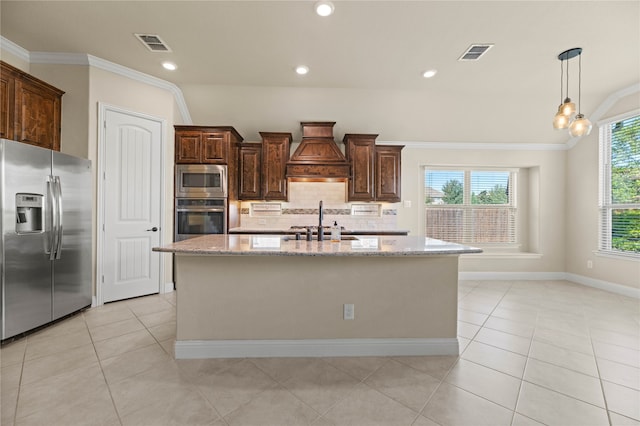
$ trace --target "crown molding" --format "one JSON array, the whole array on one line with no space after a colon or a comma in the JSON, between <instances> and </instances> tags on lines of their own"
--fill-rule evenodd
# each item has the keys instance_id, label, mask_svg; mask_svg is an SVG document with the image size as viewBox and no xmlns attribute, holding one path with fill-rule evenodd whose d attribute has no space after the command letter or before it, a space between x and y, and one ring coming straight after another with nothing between
<instances>
[{"instance_id":1,"label":"crown molding","mask_svg":"<svg viewBox=\"0 0 640 426\"><path fill-rule=\"evenodd\" d=\"M0 36L0 47L10 53L18 57L18 58L27 62L30 62L30 55L28 51L15 43L9 40L2 36Z\"/></svg>"},{"instance_id":2,"label":"crown molding","mask_svg":"<svg viewBox=\"0 0 640 426\"><path fill-rule=\"evenodd\" d=\"M507 150L518 151L563 151L568 149L566 144L546 144L524 143L496 143L452 142L438 142L416 141L377 141L376 144L387 145L402 145L408 148L442 150L442 149L455 150L499 150L503 151Z\"/></svg>"},{"instance_id":3,"label":"crown molding","mask_svg":"<svg viewBox=\"0 0 640 426\"><path fill-rule=\"evenodd\" d=\"M590 120L593 124L599 122L608 111L621 99L632 94L640 92L640 82L619 90L611 94L599 105L591 116ZM573 148L584 136L571 138L566 144L568 150Z\"/></svg>"},{"instance_id":4,"label":"crown molding","mask_svg":"<svg viewBox=\"0 0 640 426\"><path fill-rule=\"evenodd\" d=\"M87 54L47 52L30 52L0 35L0 46L7 51L30 63L41 64L70 65L82 65L94 67L116 74L168 91L173 95L181 115L183 123L188 124L192 124L190 113L182 92L180 88L172 83L109 61Z\"/></svg>"}]
</instances>

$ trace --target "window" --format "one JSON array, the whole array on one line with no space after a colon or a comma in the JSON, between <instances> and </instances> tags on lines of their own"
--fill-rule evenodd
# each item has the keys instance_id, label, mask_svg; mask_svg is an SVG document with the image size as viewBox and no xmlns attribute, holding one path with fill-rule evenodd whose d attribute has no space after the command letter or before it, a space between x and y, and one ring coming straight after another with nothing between
<instances>
[{"instance_id":1,"label":"window","mask_svg":"<svg viewBox=\"0 0 640 426\"><path fill-rule=\"evenodd\" d=\"M424 176L425 190L425 233L427 237L460 243L475 244L516 245L516 225L515 182L517 171L502 169L494 170L426 167Z\"/></svg>"},{"instance_id":2,"label":"window","mask_svg":"<svg viewBox=\"0 0 640 426\"><path fill-rule=\"evenodd\" d=\"M640 115L636 114L607 122L600 127L600 175L601 179L600 192L600 236L599 249L602 251L640 258Z\"/></svg>"}]
</instances>

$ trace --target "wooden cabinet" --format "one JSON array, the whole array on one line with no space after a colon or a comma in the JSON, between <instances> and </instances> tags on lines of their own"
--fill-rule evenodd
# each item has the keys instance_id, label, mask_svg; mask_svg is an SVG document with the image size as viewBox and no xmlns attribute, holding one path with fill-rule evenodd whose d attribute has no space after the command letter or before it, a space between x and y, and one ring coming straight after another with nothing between
<instances>
[{"instance_id":1,"label":"wooden cabinet","mask_svg":"<svg viewBox=\"0 0 640 426\"><path fill-rule=\"evenodd\" d=\"M290 146L292 138L291 133L260 132L262 139L262 198L266 200L287 200L288 194L287 188L286 169L290 154Z\"/></svg>"},{"instance_id":2,"label":"wooden cabinet","mask_svg":"<svg viewBox=\"0 0 640 426\"><path fill-rule=\"evenodd\" d=\"M348 201L372 201L399 202L401 198L401 151L404 146L392 146L376 145L375 140L378 135L372 134L345 134L344 139L347 157L351 165L351 174L348 184Z\"/></svg>"},{"instance_id":3,"label":"wooden cabinet","mask_svg":"<svg viewBox=\"0 0 640 426\"><path fill-rule=\"evenodd\" d=\"M229 164L233 156L232 154L235 144L242 141L242 137L237 133L233 127L215 127L193 126L175 126L175 162L178 164Z\"/></svg>"},{"instance_id":4,"label":"wooden cabinet","mask_svg":"<svg viewBox=\"0 0 640 426\"><path fill-rule=\"evenodd\" d=\"M375 147L375 193L377 201L394 202L401 202L401 151L404 146L387 146L379 145Z\"/></svg>"},{"instance_id":5,"label":"wooden cabinet","mask_svg":"<svg viewBox=\"0 0 640 426\"><path fill-rule=\"evenodd\" d=\"M60 147L61 119L61 99L64 92L20 70L0 61L0 91L0 137L59 151Z\"/></svg>"},{"instance_id":6,"label":"wooden cabinet","mask_svg":"<svg viewBox=\"0 0 640 426\"><path fill-rule=\"evenodd\" d=\"M351 177L348 182L348 197L349 201L371 201L375 200L374 164L375 160L375 140L378 135L372 135L362 134L358 135L354 134L345 134L344 139L346 155L347 159L350 163L351 171Z\"/></svg>"},{"instance_id":7,"label":"wooden cabinet","mask_svg":"<svg viewBox=\"0 0 640 426\"><path fill-rule=\"evenodd\" d=\"M260 199L262 194L261 164L262 144L258 143L249 143L245 144L241 144L238 150L239 154L238 163L239 184L238 197L241 200L253 200Z\"/></svg>"},{"instance_id":8,"label":"wooden cabinet","mask_svg":"<svg viewBox=\"0 0 640 426\"><path fill-rule=\"evenodd\" d=\"M240 144L238 150L238 184L239 188L238 199L243 200L281 200L286 201L288 196L286 173L287 160L289 160L292 135L288 133L260 132L262 143L248 143Z\"/></svg>"}]
</instances>

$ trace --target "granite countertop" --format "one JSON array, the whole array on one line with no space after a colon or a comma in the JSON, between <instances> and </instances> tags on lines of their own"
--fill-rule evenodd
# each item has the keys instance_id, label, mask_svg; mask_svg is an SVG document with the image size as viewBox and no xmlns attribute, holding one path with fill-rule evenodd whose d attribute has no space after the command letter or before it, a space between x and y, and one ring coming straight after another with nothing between
<instances>
[{"instance_id":1,"label":"granite countertop","mask_svg":"<svg viewBox=\"0 0 640 426\"><path fill-rule=\"evenodd\" d=\"M417 256L440 255L458 255L468 253L479 253L483 251L478 248L417 236L367 236L357 237L339 242L298 240L288 235L239 235L218 234L198 237L158 247L153 247L153 251L182 254L225 256L229 255L264 256Z\"/></svg>"},{"instance_id":2,"label":"granite countertop","mask_svg":"<svg viewBox=\"0 0 640 426\"><path fill-rule=\"evenodd\" d=\"M263 234L286 235L294 235L297 233L301 233L304 239L305 229L291 229L290 227L282 228L252 228L238 227L229 229L228 234ZM389 230L381 229L354 230L350 229L344 229L340 232L344 235L408 235L409 231L400 229ZM330 235L331 227L327 226L323 228L325 234Z\"/></svg>"}]
</instances>

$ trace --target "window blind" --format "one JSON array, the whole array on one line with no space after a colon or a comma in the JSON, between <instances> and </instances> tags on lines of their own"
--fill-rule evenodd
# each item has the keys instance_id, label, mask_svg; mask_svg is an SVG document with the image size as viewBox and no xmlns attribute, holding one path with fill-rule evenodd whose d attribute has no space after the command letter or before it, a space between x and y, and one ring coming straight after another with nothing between
<instances>
[{"instance_id":1,"label":"window blind","mask_svg":"<svg viewBox=\"0 0 640 426\"><path fill-rule=\"evenodd\" d=\"M481 244L516 244L516 226L515 183L516 171L507 170L438 169L426 167L425 172L424 191L425 201L425 233L427 237L460 243Z\"/></svg>"},{"instance_id":2,"label":"window blind","mask_svg":"<svg viewBox=\"0 0 640 426\"><path fill-rule=\"evenodd\" d=\"M599 248L603 251L628 255L640 258L640 114L626 118L611 121L602 125L600 129L600 156L601 160L600 175L600 229Z\"/></svg>"}]
</instances>

